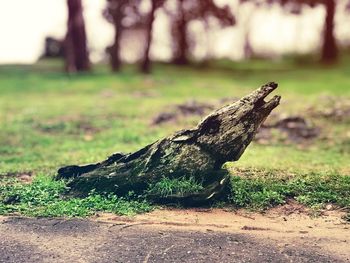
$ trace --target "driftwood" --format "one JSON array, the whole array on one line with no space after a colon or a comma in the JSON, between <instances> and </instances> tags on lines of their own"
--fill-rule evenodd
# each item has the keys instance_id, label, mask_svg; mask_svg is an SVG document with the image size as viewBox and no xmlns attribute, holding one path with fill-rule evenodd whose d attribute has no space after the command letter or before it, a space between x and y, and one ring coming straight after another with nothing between
<instances>
[{"instance_id":1,"label":"driftwood","mask_svg":"<svg viewBox=\"0 0 350 263\"><path fill-rule=\"evenodd\" d=\"M175 199L193 203L210 200L222 193L228 181L229 175L222 167L225 162L238 160L252 140L258 129L273 109L279 104L280 96L275 96L266 103L263 99L278 87L276 83L268 83L247 96L236 102L215 111L198 124L196 128L189 130L183 130L163 139L157 141L133 153L126 154L122 153L115 153L104 162L82 166L67 166L58 170L58 178L73 178L68 185L73 193L85 195L94 188L98 192L112 192L118 195L124 195L131 191L142 194L149 186L161 180L165 177L172 179L188 177L194 178L203 185L203 190L185 195L178 195L168 196L169 201Z\"/></svg>"}]
</instances>

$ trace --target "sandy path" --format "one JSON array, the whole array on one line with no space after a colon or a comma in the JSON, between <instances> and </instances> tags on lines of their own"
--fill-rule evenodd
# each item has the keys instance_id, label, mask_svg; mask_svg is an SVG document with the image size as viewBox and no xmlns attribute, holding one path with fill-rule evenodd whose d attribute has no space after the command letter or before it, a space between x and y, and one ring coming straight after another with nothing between
<instances>
[{"instance_id":1,"label":"sandy path","mask_svg":"<svg viewBox=\"0 0 350 263\"><path fill-rule=\"evenodd\" d=\"M230 212L219 209L201 209L175 210L160 210L131 218L105 214L88 220L38 219L7 217L0 218L0 262L183 262L350 262L350 225L343 223L339 218L339 213L330 212L325 216L313 219L303 214L281 215L272 211L265 215L241 212Z\"/></svg>"},{"instance_id":2,"label":"sandy path","mask_svg":"<svg viewBox=\"0 0 350 263\"><path fill-rule=\"evenodd\" d=\"M255 213L248 213L244 211L233 212L220 209L192 209L188 210L180 209L175 209L171 210L158 210L151 213L136 216L133 219L106 214L93 218L98 221L123 224L124 223L128 226L138 225L147 226L154 228L165 228L173 230L212 232L210 231L247 234L256 238L262 238L276 241L281 246L302 246L306 245L325 250L333 254L340 255L344 258L350 260L350 224L346 224L341 218L341 214L337 212L327 212L322 216L316 218L312 218L304 213L300 213L288 215L281 215L279 211L272 210L268 213L264 215Z\"/></svg>"}]
</instances>

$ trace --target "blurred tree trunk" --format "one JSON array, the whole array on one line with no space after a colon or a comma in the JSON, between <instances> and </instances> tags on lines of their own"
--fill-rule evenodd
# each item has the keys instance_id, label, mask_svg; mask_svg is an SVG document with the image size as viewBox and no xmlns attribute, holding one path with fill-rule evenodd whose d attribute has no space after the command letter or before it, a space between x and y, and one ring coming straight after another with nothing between
<instances>
[{"instance_id":1,"label":"blurred tree trunk","mask_svg":"<svg viewBox=\"0 0 350 263\"><path fill-rule=\"evenodd\" d=\"M244 41L243 50L243 54L245 59L251 59L254 55L254 51L250 40L252 20L256 14L257 10L256 6L252 6L247 10L245 11L249 11L249 16L245 15L239 18L240 23L243 25L243 37ZM239 13L239 9L238 12L236 13Z\"/></svg>"},{"instance_id":2,"label":"blurred tree trunk","mask_svg":"<svg viewBox=\"0 0 350 263\"><path fill-rule=\"evenodd\" d=\"M251 59L253 56L254 52L250 41L250 36L249 38L250 33L251 32L247 31L244 38L244 58L247 59Z\"/></svg>"},{"instance_id":3,"label":"blurred tree trunk","mask_svg":"<svg viewBox=\"0 0 350 263\"><path fill-rule=\"evenodd\" d=\"M180 65L185 65L189 63L187 55L189 46L188 40L187 27L187 23L184 10L183 9L183 0L179 0L179 17L174 19L178 19L174 22L174 27L173 31L174 35L173 38L176 43L175 44L173 63Z\"/></svg>"},{"instance_id":4,"label":"blurred tree trunk","mask_svg":"<svg viewBox=\"0 0 350 263\"><path fill-rule=\"evenodd\" d=\"M118 72L120 70L121 66L120 50L121 46L122 28L122 20L123 16L122 11L124 3L125 2L121 3L118 3L113 14L113 24L115 29L114 42L114 43L110 51L110 60L112 69L114 72Z\"/></svg>"},{"instance_id":5,"label":"blurred tree trunk","mask_svg":"<svg viewBox=\"0 0 350 263\"><path fill-rule=\"evenodd\" d=\"M199 21L204 22L208 24L209 19L214 18L217 20L221 27L233 26L235 23L235 19L230 8L226 5L220 7L217 5L215 0L177 0L177 8L175 12L170 12L173 18L172 25L172 35L174 44L174 48L173 63L180 65L184 65L189 63L189 50L192 44L190 36L188 29L188 24L192 21Z\"/></svg>"},{"instance_id":6,"label":"blurred tree trunk","mask_svg":"<svg viewBox=\"0 0 350 263\"><path fill-rule=\"evenodd\" d=\"M83 11L82 4L81 0L67 0L68 12L68 27L65 42L66 69L68 72L85 71L89 71L90 67L89 55L87 45L87 40L83 15Z\"/></svg>"},{"instance_id":7,"label":"blurred tree trunk","mask_svg":"<svg viewBox=\"0 0 350 263\"><path fill-rule=\"evenodd\" d=\"M157 8L157 4L156 1L158 0L152 0L151 3L151 9L147 23L146 28L146 46L144 56L144 58L141 65L141 72L146 73L150 73L151 69L150 52L151 44L152 42L153 26L155 18L155 12Z\"/></svg>"},{"instance_id":8,"label":"blurred tree trunk","mask_svg":"<svg viewBox=\"0 0 350 263\"><path fill-rule=\"evenodd\" d=\"M326 16L324 28L324 35L322 51L322 59L321 57L322 62L327 63L333 63L337 61L338 55L338 51L336 43L336 41L334 33L334 21L336 9L336 4L335 0L328 0L323 4L325 4L326 12Z\"/></svg>"}]
</instances>

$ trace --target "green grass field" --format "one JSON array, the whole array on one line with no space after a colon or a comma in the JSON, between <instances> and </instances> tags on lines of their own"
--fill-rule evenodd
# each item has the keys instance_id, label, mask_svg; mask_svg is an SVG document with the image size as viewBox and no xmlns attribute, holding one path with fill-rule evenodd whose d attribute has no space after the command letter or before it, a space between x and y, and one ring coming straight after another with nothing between
<instances>
[{"instance_id":1,"label":"green grass field","mask_svg":"<svg viewBox=\"0 0 350 263\"><path fill-rule=\"evenodd\" d=\"M269 81L279 82L280 87L276 93L282 95L282 103L276 110L278 114L303 116L322 130L319 137L305 144L285 143L277 141L263 145L253 142L240 160L227 166L233 175L246 173L269 174L281 181L303 175L315 174L319 176L330 175L348 179L350 174L350 125L349 118L339 121L309 116L307 109L311 107L322 110L325 106L322 101L330 96L333 100L350 101L350 66L349 59L345 58L341 64L335 67L296 64L288 61L273 62L269 61L258 61L239 63L220 61L209 67L188 67L178 68L169 65L157 64L152 75L146 76L136 73L134 66L127 66L121 74L113 75L106 66L96 66L92 74L69 76L61 72L61 65L55 61L43 61L31 66L0 66L0 177L16 176L26 174L34 176L38 174L52 176L60 166L71 164L81 164L99 161L116 151L130 152L179 129L190 127L200 120L199 116L181 118L177 121L158 125L151 124L154 117L161 112L170 112L173 106L193 99L200 102L219 104L220 99L240 97ZM342 196L350 194L349 190L340 187ZM338 202L325 198L322 202Z\"/></svg>"}]
</instances>

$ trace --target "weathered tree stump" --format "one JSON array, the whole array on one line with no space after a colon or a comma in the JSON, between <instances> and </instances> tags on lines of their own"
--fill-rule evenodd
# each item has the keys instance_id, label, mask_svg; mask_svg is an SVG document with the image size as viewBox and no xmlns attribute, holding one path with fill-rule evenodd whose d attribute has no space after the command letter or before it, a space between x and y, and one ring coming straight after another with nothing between
<instances>
[{"instance_id":1,"label":"weathered tree stump","mask_svg":"<svg viewBox=\"0 0 350 263\"><path fill-rule=\"evenodd\" d=\"M222 167L225 162L238 160L254 137L259 127L274 108L278 106L281 96L275 96L266 103L263 99L278 87L276 83L268 83L247 96L236 102L215 111L198 124L196 128L189 130L183 130L163 139L157 141L133 153L126 154L122 153L115 153L104 162L82 166L69 166L58 169L58 178L73 178L68 185L73 193L85 195L94 188L97 192L110 192L120 195L124 195L131 191L142 194L149 186L161 180L165 177L170 179L183 178L194 178L203 185L203 190L193 193L163 197L158 197L158 200L180 200L193 203L197 203L210 200L214 197L220 195L227 184L229 175Z\"/></svg>"}]
</instances>

